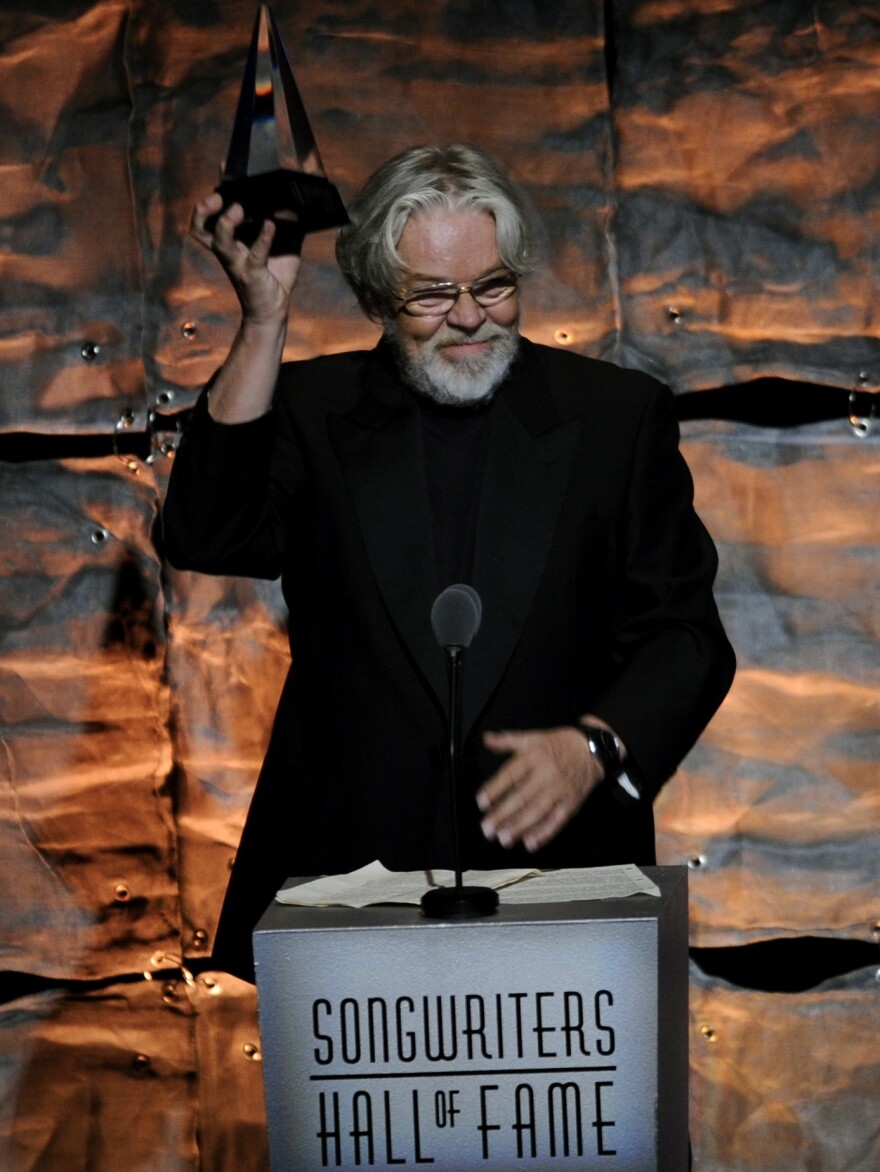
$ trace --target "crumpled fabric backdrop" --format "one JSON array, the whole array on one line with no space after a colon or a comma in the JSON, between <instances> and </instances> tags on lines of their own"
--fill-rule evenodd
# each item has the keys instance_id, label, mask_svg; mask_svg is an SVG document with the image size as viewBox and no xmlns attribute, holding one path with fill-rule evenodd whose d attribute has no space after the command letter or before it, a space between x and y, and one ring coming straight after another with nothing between
<instances>
[{"instance_id":1,"label":"crumpled fabric backdrop","mask_svg":"<svg viewBox=\"0 0 880 1172\"><path fill-rule=\"evenodd\" d=\"M170 572L162 563L156 516L173 449L174 416L188 407L229 344L237 311L214 260L185 237L192 202L218 180L256 7L248 0L49 0L25 3L0 4L0 566L4 590L0 629L0 986L10 991L0 1009L0 1165L11 1170L112 1170L130 1168L244 1170L267 1165L253 990L204 964L287 658L283 609L275 585ZM700 510L721 549L718 599L741 665L731 696L658 803L661 862L689 862L695 949L801 937L880 941L880 569L878 551L879 422L796 421L805 382L851 391L860 420L880 387L878 264L880 253L880 15L871 0L564 0L548 6L521 0L279 2L274 8L329 174L347 198L378 162L415 141L472 140L495 152L526 186L546 223L547 266L529 282L527 335L650 371L683 395L770 376L787 380L791 427L695 418L682 427ZM880 1066L873 1041L880 988L874 964L794 994L759 993L708 975L692 964L692 1135L697 1169L873 1170L880 1165ZM334 268L332 233L310 238L287 352L291 357L370 344L375 335Z\"/></svg>"}]
</instances>

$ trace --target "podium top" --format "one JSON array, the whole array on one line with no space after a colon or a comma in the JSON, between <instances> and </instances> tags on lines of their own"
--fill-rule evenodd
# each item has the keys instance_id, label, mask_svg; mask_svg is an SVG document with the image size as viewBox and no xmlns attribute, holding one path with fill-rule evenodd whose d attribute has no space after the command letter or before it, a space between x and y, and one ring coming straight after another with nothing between
<instances>
[{"instance_id":1,"label":"podium top","mask_svg":"<svg viewBox=\"0 0 880 1172\"><path fill-rule=\"evenodd\" d=\"M495 914L468 919L443 920L427 918L416 904L384 904L358 908L340 906L324 907L305 907L282 904L273 900L257 924L254 934L315 930L353 930L389 927L435 928L488 929L498 925L557 922L658 920L667 918L673 908L687 907L687 867L679 865L644 867L643 871L660 889L660 896L638 894L620 898L574 900L563 902L524 904L505 904L504 889L499 893L500 903ZM285 888L310 881L311 876L288 879Z\"/></svg>"}]
</instances>

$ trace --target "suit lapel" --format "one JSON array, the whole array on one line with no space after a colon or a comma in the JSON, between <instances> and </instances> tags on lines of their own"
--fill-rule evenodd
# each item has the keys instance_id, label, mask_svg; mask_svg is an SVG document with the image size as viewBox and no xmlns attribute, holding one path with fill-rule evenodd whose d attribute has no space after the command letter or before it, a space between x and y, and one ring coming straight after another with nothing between
<instances>
[{"instance_id":1,"label":"suit lapel","mask_svg":"<svg viewBox=\"0 0 880 1172\"><path fill-rule=\"evenodd\" d=\"M446 667L430 626L430 610L441 587L436 566L418 410L397 380L392 359L381 345L372 358L366 374L365 392L356 407L347 415L330 417L330 437L349 487L374 578L390 616L404 644L440 702L446 704Z\"/></svg>"},{"instance_id":2,"label":"suit lapel","mask_svg":"<svg viewBox=\"0 0 880 1172\"><path fill-rule=\"evenodd\" d=\"M468 653L463 690L463 724L469 729L493 693L516 647L532 607L548 559L581 433L580 420L562 421L550 388L544 384L537 360L527 342L495 404L478 522L473 583L483 602L482 625Z\"/></svg>"},{"instance_id":3,"label":"suit lapel","mask_svg":"<svg viewBox=\"0 0 880 1172\"><path fill-rule=\"evenodd\" d=\"M468 653L463 679L463 724L467 732L494 691L517 644L534 599L549 554L580 434L580 421L562 421L530 345L526 342L493 408L477 528L473 583L483 602L482 624ZM375 580L398 634L443 708L447 705L446 658L437 646L429 621L432 604L445 583L438 581L418 410L397 381L392 360L381 345L368 368L364 395L349 415L330 418L330 436L349 486Z\"/></svg>"}]
</instances>

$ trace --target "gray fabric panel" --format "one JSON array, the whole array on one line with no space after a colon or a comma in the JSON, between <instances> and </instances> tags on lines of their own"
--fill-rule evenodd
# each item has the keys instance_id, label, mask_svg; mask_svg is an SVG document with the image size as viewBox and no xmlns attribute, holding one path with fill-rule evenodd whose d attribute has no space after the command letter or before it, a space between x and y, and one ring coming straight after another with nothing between
<instances>
[{"instance_id":1,"label":"gray fabric panel","mask_svg":"<svg viewBox=\"0 0 880 1172\"><path fill-rule=\"evenodd\" d=\"M617 0L611 6L618 64L613 114L617 145L615 241L620 265L620 361L649 371L680 390L735 383L767 373L845 387L858 386L860 373L873 388L880 384L877 215L880 208L880 143L876 134L880 98L871 80L880 61L875 4L855 1L749 0L734 4L656 4L648 0Z\"/></svg>"},{"instance_id":2,"label":"gray fabric panel","mask_svg":"<svg viewBox=\"0 0 880 1172\"><path fill-rule=\"evenodd\" d=\"M880 432L859 439L843 420L777 432L730 424L688 424L683 448L696 477L698 507L720 547L717 599L740 662L732 691L702 739L660 800L658 848L664 862L698 860L690 885L692 941L699 945L734 945L765 937L807 934L872 939L880 874L880 793L876 784L880 717L880 560L876 503L880 489Z\"/></svg>"},{"instance_id":3,"label":"gray fabric panel","mask_svg":"<svg viewBox=\"0 0 880 1172\"><path fill-rule=\"evenodd\" d=\"M695 1167L731 1172L841 1170L869 1172L880 1164L880 1073L873 1039L877 994L875 969L863 969L802 994L780 995L738 990L706 977L691 964L691 1129Z\"/></svg>"}]
</instances>

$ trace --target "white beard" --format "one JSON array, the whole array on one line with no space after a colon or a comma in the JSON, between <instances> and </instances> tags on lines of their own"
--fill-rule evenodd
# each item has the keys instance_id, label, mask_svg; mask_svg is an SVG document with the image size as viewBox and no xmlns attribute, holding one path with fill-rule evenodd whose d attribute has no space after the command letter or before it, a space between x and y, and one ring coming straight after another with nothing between
<instances>
[{"instance_id":1,"label":"white beard","mask_svg":"<svg viewBox=\"0 0 880 1172\"><path fill-rule=\"evenodd\" d=\"M517 353L519 336L515 327L501 327L488 320L484 321L476 331L468 332L445 326L423 344L416 356L408 353L398 335L394 319L384 319L385 332L393 346L403 378L414 390L441 405L474 404L490 399L506 375ZM470 358L463 357L452 360L444 357L443 350L450 345L460 345L465 342L484 342L489 340L493 343L489 349Z\"/></svg>"}]
</instances>

